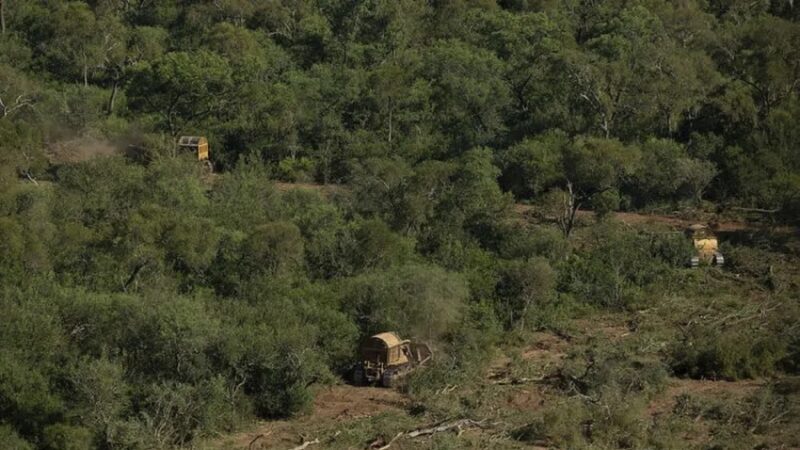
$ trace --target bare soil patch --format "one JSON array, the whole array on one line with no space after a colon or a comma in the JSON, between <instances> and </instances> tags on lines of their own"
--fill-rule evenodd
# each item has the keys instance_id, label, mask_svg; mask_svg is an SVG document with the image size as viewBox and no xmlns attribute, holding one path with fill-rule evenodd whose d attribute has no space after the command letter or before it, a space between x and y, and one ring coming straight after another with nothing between
<instances>
[{"instance_id":1,"label":"bare soil patch","mask_svg":"<svg viewBox=\"0 0 800 450\"><path fill-rule=\"evenodd\" d=\"M402 411L407 404L407 399L396 390L373 387L358 387L346 385L322 387L316 394L313 409L310 413L290 420L263 421L254 425L250 430L237 433L210 443L204 448L213 449L248 449L259 450L293 448L306 438L312 437L302 434L308 430L310 436L312 430L342 422L364 419L389 411Z\"/></svg>"},{"instance_id":2,"label":"bare soil patch","mask_svg":"<svg viewBox=\"0 0 800 450\"><path fill-rule=\"evenodd\" d=\"M705 398L717 398L726 397L741 398L752 394L764 385L764 381L754 380L723 381L686 379L673 379L663 394L652 401L648 407L648 413L652 416L668 413L675 407L678 397L682 395L690 395Z\"/></svg>"},{"instance_id":3,"label":"bare soil patch","mask_svg":"<svg viewBox=\"0 0 800 450\"><path fill-rule=\"evenodd\" d=\"M539 362L547 364L563 359L566 355L566 351L569 344L565 339L555 334L548 332L538 332L534 334L534 341L532 345L522 353L522 358L526 360Z\"/></svg>"}]
</instances>

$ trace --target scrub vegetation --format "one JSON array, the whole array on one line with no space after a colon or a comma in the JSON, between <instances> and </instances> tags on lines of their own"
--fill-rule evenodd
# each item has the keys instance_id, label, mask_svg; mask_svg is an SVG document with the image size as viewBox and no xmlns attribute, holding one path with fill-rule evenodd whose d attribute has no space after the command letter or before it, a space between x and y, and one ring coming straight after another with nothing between
<instances>
[{"instance_id":1,"label":"scrub vegetation","mask_svg":"<svg viewBox=\"0 0 800 450\"><path fill-rule=\"evenodd\" d=\"M0 450L228 448L516 448L760 449L800 447L800 6L790 1L542 0L90 0L84 1L0 0ZM436 358L397 390L344 386L361 339L387 329L431 344ZM686 268L694 249L680 230L691 223L711 223L720 239L725 267ZM209 139L213 172L174 144L184 134Z\"/></svg>"}]
</instances>

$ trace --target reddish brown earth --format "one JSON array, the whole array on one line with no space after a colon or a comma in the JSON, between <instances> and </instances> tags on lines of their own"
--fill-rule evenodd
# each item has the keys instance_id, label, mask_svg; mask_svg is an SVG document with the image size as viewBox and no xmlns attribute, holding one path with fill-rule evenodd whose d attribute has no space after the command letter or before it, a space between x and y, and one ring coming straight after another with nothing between
<instances>
[{"instance_id":1,"label":"reddish brown earth","mask_svg":"<svg viewBox=\"0 0 800 450\"><path fill-rule=\"evenodd\" d=\"M678 398L682 395L689 395L702 398L722 398L726 397L741 398L751 395L760 388L764 387L764 382L756 380L724 381L681 379L672 379L665 391L648 405L648 413L652 416L667 414L672 411L676 404Z\"/></svg>"},{"instance_id":2,"label":"reddish brown earth","mask_svg":"<svg viewBox=\"0 0 800 450\"><path fill-rule=\"evenodd\" d=\"M316 394L312 411L291 420L265 421L257 423L249 430L234 434L209 443L207 448L220 449L249 449L256 450L292 448L304 441L313 439L318 436L305 436L297 434L296 430L312 430L322 426L333 427L336 423L365 419L389 411L403 411L407 404L407 399L396 390L372 387L357 387L346 385L337 385L319 389Z\"/></svg>"}]
</instances>

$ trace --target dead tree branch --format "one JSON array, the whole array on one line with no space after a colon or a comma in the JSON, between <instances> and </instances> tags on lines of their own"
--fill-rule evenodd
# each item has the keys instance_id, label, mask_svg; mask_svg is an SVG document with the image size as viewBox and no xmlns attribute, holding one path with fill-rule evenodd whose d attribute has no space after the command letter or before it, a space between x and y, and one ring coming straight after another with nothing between
<instances>
[{"instance_id":1,"label":"dead tree branch","mask_svg":"<svg viewBox=\"0 0 800 450\"><path fill-rule=\"evenodd\" d=\"M399 432L399 433L387 443L384 445L380 447L375 449L376 450L385 450L389 449L394 442L404 435L404 432Z\"/></svg>"},{"instance_id":2,"label":"dead tree branch","mask_svg":"<svg viewBox=\"0 0 800 450\"><path fill-rule=\"evenodd\" d=\"M402 438L412 439L444 432L456 431L459 436L466 428L486 428L485 424L486 420L477 421L472 419L461 419L447 423L443 423L427 428L418 429L407 432L400 432L396 435L391 440L381 447L377 447L380 441L377 440L367 448L371 450L387 450L398 440Z\"/></svg>"},{"instance_id":3,"label":"dead tree branch","mask_svg":"<svg viewBox=\"0 0 800 450\"><path fill-rule=\"evenodd\" d=\"M772 214L777 213L781 211L781 208L766 209L760 208L735 207L731 207L730 209L738 211L749 212L754 212L768 214Z\"/></svg>"},{"instance_id":4,"label":"dead tree branch","mask_svg":"<svg viewBox=\"0 0 800 450\"><path fill-rule=\"evenodd\" d=\"M320 440L321 439L317 438L312 441L307 441L298 446L294 447L289 450L304 450L310 446L320 444Z\"/></svg>"},{"instance_id":5,"label":"dead tree branch","mask_svg":"<svg viewBox=\"0 0 800 450\"><path fill-rule=\"evenodd\" d=\"M548 376L539 376L541 377L530 378L526 377L520 378L513 378L515 377L495 381L491 384L500 385L518 385L535 383L543 381L549 378Z\"/></svg>"},{"instance_id":6,"label":"dead tree branch","mask_svg":"<svg viewBox=\"0 0 800 450\"><path fill-rule=\"evenodd\" d=\"M258 440L273 433L270 430L269 432L257 435L254 439L252 439L248 446L248 450L253 450L253 446L257 440Z\"/></svg>"}]
</instances>

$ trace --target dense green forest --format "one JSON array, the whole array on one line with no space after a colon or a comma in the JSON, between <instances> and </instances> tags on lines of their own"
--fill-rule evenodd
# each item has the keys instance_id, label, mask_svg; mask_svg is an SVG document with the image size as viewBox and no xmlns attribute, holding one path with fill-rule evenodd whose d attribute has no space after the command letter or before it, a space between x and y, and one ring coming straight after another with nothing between
<instances>
[{"instance_id":1,"label":"dense green forest","mask_svg":"<svg viewBox=\"0 0 800 450\"><path fill-rule=\"evenodd\" d=\"M800 446L791 424L800 423L800 287L800 249L794 229L800 220L800 9L791 0L86 0L0 0L0 449L159 449L187 447L259 419L290 418L310 411L316 388L341 382L354 360L359 339L389 329L432 343L437 354L434 366L413 376L404 391L412 403L407 417L354 429L368 434L452 417L489 418L492 387L485 387L484 373L501 352L527 345L545 331L571 342L567 362L549 377L555 408L502 418L509 428L501 440L468 442L454 436L430 443L431 448L514 448L534 444L562 448L770 448ZM685 218L740 220L744 211L759 211L772 229L751 226L722 237L729 267L686 269L691 247L681 234L662 224L635 228L613 219L618 212L682 213ZM666 420L639 421L670 380L772 380L747 399L713 404L682 396ZM211 174L174 144L179 135L208 136L214 168ZM623 342L589 339L583 333L602 317L622 321L632 334ZM443 386L477 386L456 400L444 398ZM686 438L686 430L702 419L708 433L704 439ZM364 448L367 436L354 436L342 448ZM327 187L286 188L287 183Z\"/></svg>"}]
</instances>

